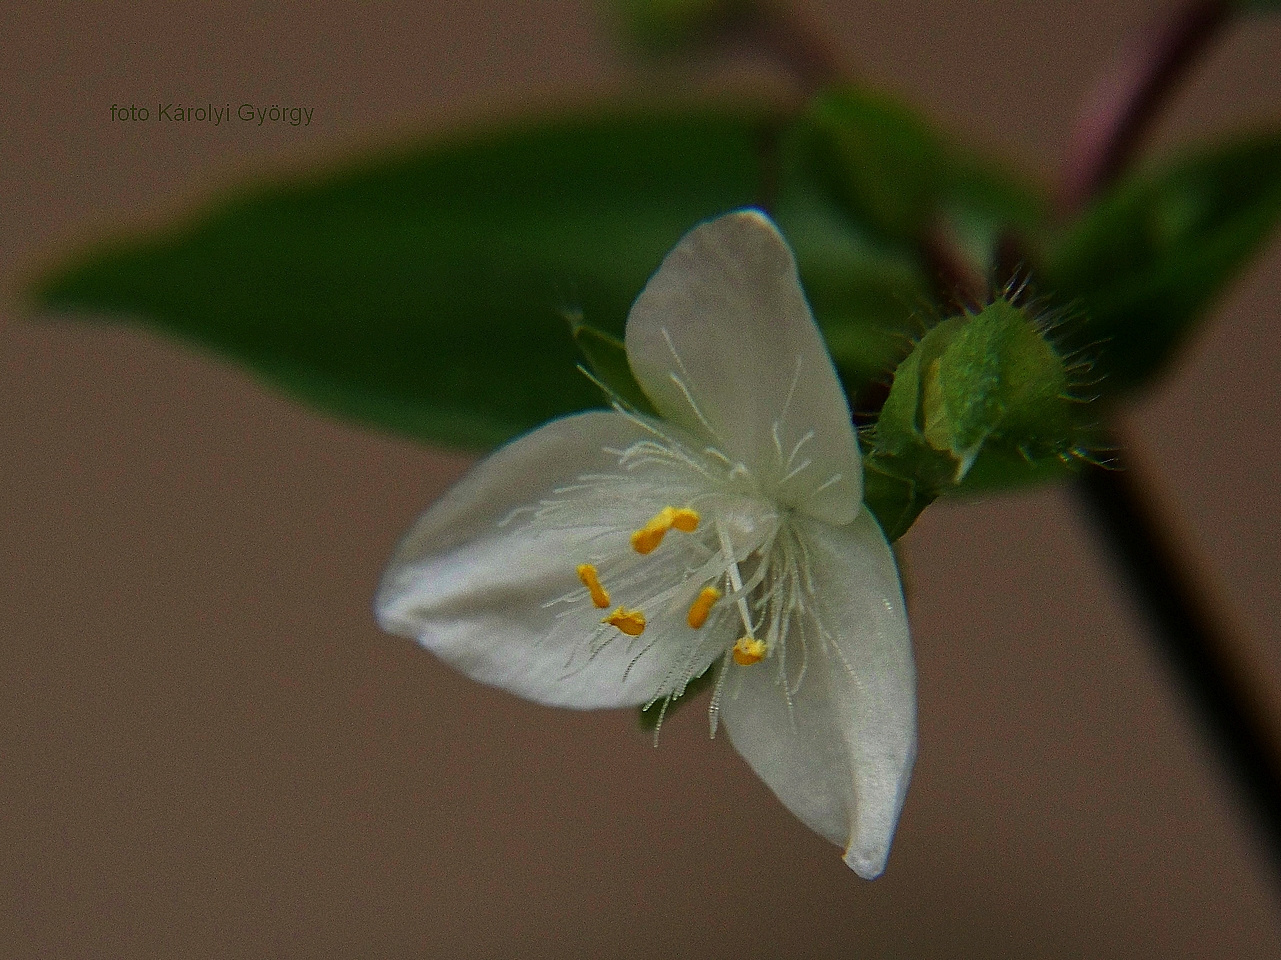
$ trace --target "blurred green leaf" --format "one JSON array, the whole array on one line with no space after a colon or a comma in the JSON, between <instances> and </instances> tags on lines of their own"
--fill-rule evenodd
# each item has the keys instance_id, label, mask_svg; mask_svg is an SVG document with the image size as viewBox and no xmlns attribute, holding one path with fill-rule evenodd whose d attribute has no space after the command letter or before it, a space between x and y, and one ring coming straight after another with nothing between
<instances>
[{"instance_id":1,"label":"blurred green leaf","mask_svg":"<svg viewBox=\"0 0 1281 960\"><path fill-rule=\"evenodd\" d=\"M924 332L925 318L933 312L930 281L915 252L886 242L850 218L841 207L812 157L805 124L789 128L776 149L773 178L777 185L771 204L773 215L796 254L802 282L854 410L866 408L865 396L890 378L896 365L910 351L913 338Z\"/></svg>"},{"instance_id":2,"label":"blurred green leaf","mask_svg":"<svg viewBox=\"0 0 1281 960\"><path fill-rule=\"evenodd\" d=\"M1271 134L1205 150L1154 170L1142 171L1126 179L1098 201L1049 248L1037 286L1060 302L1078 301L1081 317L1067 329L1082 346L1092 343L1101 390L1110 393L1137 385L1157 371L1229 282L1234 279L1271 234L1281 213L1281 135Z\"/></svg>"},{"instance_id":3,"label":"blurred green leaf","mask_svg":"<svg viewBox=\"0 0 1281 960\"><path fill-rule=\"evenodd\" d=\"M990 267L998 239L1007 228L1030 229L1040 225L1049 207L1042 194L1013 174L948 141L933 124L912 108L884 95L852 87L831 89L813 100L806 117L810 146L830 185L855 221L881 240L917 246L934 229L945 228L981 268Z\"/></svg>"},{"instance_id":4,"label":"blurred green leaf","mask_svg":"<svg viewBox=\"0 0 1281 960\"><path fill-rule=\"evenodd\" d=\"M634 297L676 239L700 220L754 201L761 177L760 142L778 121L767 109L613 112L498 132L369 159L335 173L264 186L221 199L189 222L96 248L42 280L34 296L45 308L123 314L228 354L297 395L335 411L429 440L477 446L492 445L564 412L603 405L598 391L573 368L578 357L562 312L576 309L618 335Z\"/></svg>"},{"instance_id":5,"label":"blurred green leaf","mask_svg":"<svg viewBox=\"0 0 1281 960\"><path fill-rule=\"evenodd\" d=\"M603 405L599 391L573 368L578 357L565 315L587 316L600 334L620 337L630 304L671 246L697 222L768 196L776 218L796 249L803 281L851 397L891 372L903 353L927 284L913 257L871 241L846 218L795 150L796 139L771 107L674 111L604 111L370 158L337 172L261 186L220 199L187 222L88 249L77 261L54 270L39 284L34 297L45 308L125 316L229 355L293 394L340 414L430 441L486 447L569 411ZM589 362L614 389L626 389L608 369L608 342L586 344Z\"/></svg>"}]
</instances>

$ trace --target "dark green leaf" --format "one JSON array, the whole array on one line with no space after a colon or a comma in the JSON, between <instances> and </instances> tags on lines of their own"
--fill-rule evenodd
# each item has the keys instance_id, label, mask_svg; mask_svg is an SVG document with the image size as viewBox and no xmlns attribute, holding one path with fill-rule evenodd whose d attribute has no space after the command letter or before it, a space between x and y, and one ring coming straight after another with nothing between
<instances>
[{"instance_id":1,"label":"dark green leaf","mask_svg":"<svg viewBox=\"0 0 1281 960\"><path fill-rule=\"evenodd\" d=\"M562 310L578 309L607 331L620 334L631 302L672 244L698 221L755 200L761 179L760 143L778 120L766 109L709 109L682 112L619 112L569 119L376 157L335 173L261 187L222 199L184 225L92 249L74 265L55 270L35 293L42 307L127 315L225 353L306 399L363 420L434 441L489 446L565 412L603 404L597 390L574 369L577 357Z\"/></svg>"},{"instance_id":2,"label":"dark green leaf","mask_svg":"<svg viewBox=\"0 0 1281 960\"><path fill-rule=\"evenodd\" d=\"M1038 285L1062 302L1077 301L1082 316L1072 335L1083 345L1093 343L1101 389L1110 393L1133 386L1152 375L1271 234L1281 213L1281 135L1271 134L1208 150L1124 180L1086 212L1050 249Z\"/></svg>"},{"instance_id":3,"label":"dark green leaf","mask_svg":"<svg viewBox=\"0 0 1281 960\"><path fill-rule=\"evenodd\" d=\"M862 399L870 386L889 379L894 369L911 348L913 338L924 330L923 316L930 312L930 284L914 253L876 241L840 210L831 193L816 176L804 153L803 135L793 131L779 150L779 191L772 204L774 216L796 253L801 280L854 410L863 410Z\"/></svg>"},{"instance_id":4,"label":"dark green leaf","mask_svg":"<svg viewBox=\"0 0 1281 960\"><path fill-rule=\"evenodd\" d=\"M757 201L768 183L773 213L796 250L803 282L854 403L870 382L888 375L905 352L927 284L912 256L870 240L837 209L771 108L673 112L613 111L372 158L335 173L260 187L224 198L191 220L146 236L97 247L46 278L36 293L43 307L129 316L240 360L268 379L330 410L427 440L476 446L490 446L563 413L603 404L598 391L574 369L577 355L565 315L587 316L599 331L617 339L633 299L676 239L701 220ZM624 381L611 375L606 341L599 341L589 359L616 390Z\"/></svg>"}]
</instances>

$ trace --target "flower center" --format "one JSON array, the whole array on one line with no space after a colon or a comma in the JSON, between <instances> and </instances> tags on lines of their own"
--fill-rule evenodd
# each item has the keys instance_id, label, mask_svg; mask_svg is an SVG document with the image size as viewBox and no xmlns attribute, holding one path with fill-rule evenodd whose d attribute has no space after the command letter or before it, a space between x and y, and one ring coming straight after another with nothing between
<instances>
[{"instance_id":1,"label":"flower center","mask_svg":"<svg viewBox=\"0 0 1281 960\"><path fill-rule=\"evenodd\" d=\"M578 585L544 605L563 606L556 629L581 635L586 643L566 666L568 677L608 647L627 652L624 679L640 668L652 677L652 703L680 698L691 681L721 661L709 714L715 731L722 688L735 671L768 661L773 664L789 700L804 677L808 646L823 639L814 634L807 552L787 518L789 513L762 490L754 473L713 447L692 444L668 425L636 418L651 436L623 449L605 450L617 458L617 470L581 475L529 510L531 525L552 544L570 530L581 551L573 563ZM598 612L586 619L584 607Z\"/></svg>"},{"instance_id":2,"label":"flower center","mask_svg":"<svg viewBox=\"0 0 1281 960\"><path fill-rule=\"evenodd\" d=\"M744 633L731 649L734 661L743 667L765 660L770 648L768 640L756 638L751 611L751 595L760 578L744 583L737 559L734 542L727 527L741 528L739 532L755 533L757 525L731 508L719 510L705 536L682 544L679 551L666 551L651 564L643 561L660 548L670 530L691 535L699 531L703 516L693 507L666 505L628 537L635 557L631 564L642 564L629 578L626 560L613 559L618 581L626 587L623 593L634 593L633 587L644 587L646 595L635 596L633 609L623 604L599 622L629 637L641 637L649 624L645 609L661 617L669 611L655 608L681 606L685 611L684 623L692 630L701 631L712 618L717 604L729 592ZM611 593L602 581L600 570L592 562L577 565L577 575L595 607L605 609L612 604ZM757 549L749 555L763 571L766 563ZM705 553L704 563L690 567L691 554L698 556Z\"/></svg>"}]
</instances>

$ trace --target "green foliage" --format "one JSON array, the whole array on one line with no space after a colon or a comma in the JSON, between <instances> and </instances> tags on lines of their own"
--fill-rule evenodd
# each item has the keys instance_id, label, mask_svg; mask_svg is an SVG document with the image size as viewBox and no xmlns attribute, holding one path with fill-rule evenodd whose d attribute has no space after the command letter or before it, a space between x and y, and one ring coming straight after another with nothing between
<instances>
[{"instance_id":1,"label":"green foliage","mask_svg":"<svg viewBox=\"0 0 1281 960\"><path fill-rule=\"evenodd\" d=\"M627 370L611 353L633 299L677 238L699 221L765 198L796 251L803 282L853 401L894 367L915 324L914 310L928 298L926 279L913 255L879 242L845 216L817 177L800 136L769 107L675 111L608 111L375 157L326 175L258 187L219 199L189 221L93 248L46 277L35 294L42 307L128 317L233 357L277 385L326 409L423 440L488 447L566 412L602 405L601 393L574 370L579 345L595 375L639 408ZM590 318L592 328L565 324L566 315Z\"/></svg>"},{"instance_id":2,"label":"green foliage","mask_svg":"<svg viewBox=\"0 0 1281 960\"><path fill-rule=\"evenodd\" d=\"M608 332L620 334L631 302L672 244L697 221L754 201L761 178L760 141L777 122L767 110L747 108L671 112L613 111L379 156L323 176L269 185L220 199L189 222L90 249L74 264L57 269L40 284L35 297L46 308L124 315L235 357L274 383L331 410L426 440L483 447L499 442L563 413L603 404L598 390L574 370L577 354L563 317L566 308L579 310Z\"/></svg>"},{"instance_id":3,"label":"green foliage","mask_svg":"<svg viewBox=\"0 0 1281 960\"><path fill-rule=\"evenodd\" d=\"M1064 303L1075 300L1083 317L1078 335L1082 343L1097 343L1097 372L1102 392L1113 393L1139 384L1156 373L1228 283L1236 277L1272 232L1281 213L1281 135L1271 134L1204 150L1158 169L1129 176L1097 201L1051 245L1037 281L1041 291Z\"/></svg>"},{"instance_id":4,"label":"green foliage","mask_svg":"<svg viewBox=\"0 0 1281 960\"><path fill-rule=\"evenodd\" d=\"M867 225L851 218L833 194L824 165L815 161L808 126L803 121L787 130L777 145L774 176L777 186L770 201L771 212L796 254L802 282L853 407L863 409L862 397L890 374L922 326L920 314L932 311L930 279L914 251L888 243Z\"/></svg>"},{"instance_id":5,"label":"green foliage","mask_svg":"<svg viewBox=\"0 0 1281 960\"><path fill-rule=\"evenodd\" d=\"M1058 306L1075 305L1068 343L1090 345L1101 390L1113 392L1147 378L1266 238L1281 213L1281 136L1261 136L1128 178L1062 231L1048 229L1045 199L1010 175L950 144L916 113L880 96L845 87L822 95L798 117L784 118L772 107L606 110L379 155L319 176L258 186L220 199L186 222L94 247L46 277L34 295L42 307L126 316L239 360L267 379L324 408L425 440L486 448L554 417L604 403L599 391L573 369L579 357L607 392L640 411L651 409L629 369L620 339L631 302L676 240L696 223L731 209L764 202L795 249L803 283L855 411L879 407L878 386L894 375L867 458L866 500L893 539L938 495L1040 482L1062 476L1089 442L1069 366L1034 318L1001 298L979 312L938 322L911 347L936 310L927 237L941 227L980 269L991 269L998 240L1011 231L1043 240L1031 263L1037 292ZM662 8L691 15L718 5L691 3Z\"/></svg>"}]
</instances>

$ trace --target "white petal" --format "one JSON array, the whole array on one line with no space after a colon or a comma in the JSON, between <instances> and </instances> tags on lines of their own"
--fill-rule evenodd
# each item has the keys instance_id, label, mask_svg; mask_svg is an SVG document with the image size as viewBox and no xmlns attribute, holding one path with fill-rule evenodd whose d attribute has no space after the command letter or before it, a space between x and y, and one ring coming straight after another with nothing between
<instances>
[{"instance_id":1,"label":"white petal","mask_svg":"<svg viewBox=\"0 0 1281 960\"><path fill-rule=\"evenodd\" d=\"M817 832L845 848L845 862L862 877L871 879L883 872L916 752L915 675L906 616L895 563L885 538L867 510L850 525L835 528L801 520L795 522L809 554L820 618L840 651L819 656L812 641L805 676L789 710L775 655L751 667L733 667L720 712L732 742L760 777L795 815ZM794 642L787 653L796 662Z\"/></svg>"},{"instance_id":2,"label":"white petal","mask_svg":"<svg viewBox=\"0 0 1281 960\"><path fill-rule=\"evenodd\" d=\"M635 377L663 416L697 435L707 437L731 459L744 464L758 478L767 497L832 524L848 523L859 510L862 494L862 465L848 406L827 350L802 292L792 252L770 220L759 211L745 210L703 224L687 234L666 258L634 304L626 328L626 350Z\"/></svg>"},{"instance_id":3,"label":"white petal","mask_svg":"<svg viewBox=\"0 0 1281 960\"><path fill-rule=\"evenodd\" d=\"M415 639L470 677L546 704L582 708L642 705L670 688L672 674L701 673L719 651L699 652L694 664L689 644L653 643L655 632L649 628L641 638L631 638L599 624L602 613L583 598L572 618L561 617L568 604L546 604L580 587L575 570L599 544L602 527L598 521L571 528L539 526L511 516L518 508L535 506L584 474L620 474L617 451L652 436L641 425L619 413L593 412L558 419L504 447L479 464L419 519L395 552L375 598L375 613L384 630ZM651 505L638 502L624 524L652 515ZM592 657L593 629L609 639ZM618 547L629 550L626 534L622 534Z\"/></svg>"}]
</instances>

